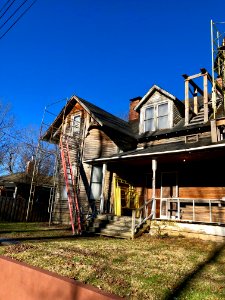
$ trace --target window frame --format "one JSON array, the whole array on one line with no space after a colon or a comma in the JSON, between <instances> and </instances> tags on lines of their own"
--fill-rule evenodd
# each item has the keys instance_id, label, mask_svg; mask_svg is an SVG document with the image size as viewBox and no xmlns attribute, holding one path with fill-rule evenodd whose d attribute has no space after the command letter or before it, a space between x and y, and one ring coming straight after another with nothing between
<instances>
[{"instance_id":1,"label":"window frame","mask_svg":"<svg viewBox=\"0 0 225 300\"><path fill-rule=\"evenodd\" d=\"M81 127L81 120L82 122L81 118L81 114L74 114L71 118L71 128L72 134L76 134L80 133ZM76 117L77 118L79 118L79 126L76 127L74 124L75 122Z\"/></svg>"},{"instance_id":2,"label":"window frame","mask_svg":"<svg viewBox=\"0 0 225 300\"><path fill-rule=\"evenodd\" d=\"M143 132L153 132L157 130L161 130L169 128L173 127L172 126L172 104L167 100L163 101L162 101L149 104L143 107L142 112L142 123L140 127L142 133ZM159 129L159 121L160 117L164 117L167 116L167 127ZM167 114L165 114L161 116L159 116L159 106L165 104L167 104ZM146 118L146 111L151 108L153 108L153 118ZM150 121L148 120L153 120L153 126L146 122ZM151 130L151 126L153 127Z\"/></svg>"},{"instance_id":3,"label":"window frame","mask_svg":"<svg viewBox=\"0 0 225 300\"><path fill-rule=\"evenodd\" d=\"M101 192L102 188L103 170L103 166L101 165L93 165L92 168L91 172L90 185L89 198L90 200L94 200L96 201L100 200ZM98 168L100 170L101 174L99 179L98 177L96 181L94 177L95 176L95 172L94 170ZM99 193L98 197L95 197L96 190L94 193L93 190L93 186L98 186L98 193Z\"/></svg>"}]
</instances>

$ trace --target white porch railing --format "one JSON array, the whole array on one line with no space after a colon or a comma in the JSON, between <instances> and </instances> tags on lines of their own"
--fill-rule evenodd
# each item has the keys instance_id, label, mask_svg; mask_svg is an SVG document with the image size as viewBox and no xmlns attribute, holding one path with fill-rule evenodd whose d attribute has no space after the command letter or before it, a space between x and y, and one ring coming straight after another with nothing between
<instances>
[{"instance_id":1,"label":"white porch railing","mask_svg":"<svg viewBox=\"0 0 225 300\"><path fill-rule=\"evenodd\" d=\"M156 198L156 202L160 201L160 215L156 218L165 219L173 219L177 220L198 222L211 223L218 223L222 224L225 223L225 201L221 199L213 199L191 198Z\"/></svg>"},{"instance_id":2,"label":"white porch railing","mask_svg":"<svg viewBox=\"0 0 225 300\"><path fill-rule=\"evenodd\" d=\"M133 238L138 228L148 220L152 218L154 213L153 210L153 199L149 199L151 200L147 200L141 207L134 209L132 209L132 225L131 232L132 238Z\"/></svg>"},{"instance_id":3,"label":"white porch railing","mask_svg":"<svg viewBox=\"0 0 225 300\"><path fill-rule=\"evenodd\" d=\"M152 198L144 203L141 207L136 209L132 209L132 224L131 233L133 238L138 228L148 220L151 219L157 219L174 220L191 222L210 223L225 224L225 200L221 199L213 199L191 198L155 198L155 202Z\"/></svg>"}]
</instances>

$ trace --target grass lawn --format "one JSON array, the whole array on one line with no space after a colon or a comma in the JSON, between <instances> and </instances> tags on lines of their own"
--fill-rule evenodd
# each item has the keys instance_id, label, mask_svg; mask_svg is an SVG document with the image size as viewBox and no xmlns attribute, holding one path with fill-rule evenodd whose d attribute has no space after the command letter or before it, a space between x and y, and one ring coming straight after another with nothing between
<instances>
[{"instance_id":1,"label":"grass lawn","mask_svg":"<svg viewBox=\"0 0 225 300\"><path fill-rule=\"evenodd\" d=\"M16 239L18 243L0 246L0 254L19 260L82 282L90 284L108 292L113 293L126 299L158 299L189 299L207 299L214 300L225 299L225 243L186 238L187 237L170 237L158 238L145 235L134 240L126 240L113 238L73 236L69 227L48 227L48 224L32 223L0 223L0 238Z\"/></svg>"}]
</instances>

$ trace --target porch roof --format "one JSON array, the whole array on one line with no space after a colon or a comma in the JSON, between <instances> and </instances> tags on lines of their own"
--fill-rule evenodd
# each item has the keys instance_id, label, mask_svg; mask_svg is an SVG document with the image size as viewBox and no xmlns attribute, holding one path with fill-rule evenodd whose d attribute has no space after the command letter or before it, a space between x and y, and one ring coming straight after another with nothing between
<instances>
[{"instance_id":1,"label":"porch roof","mask_svg":"<svg viewBox=\"0 0 225 300\"><path fill-rule=\"evenodd\" d=\"M130 151L119 153L110 157L91 159L93 160L86 160L85 163L93 164L103 162L101 163L114 162L118 162L122 160L135 159L148 158L155 158L170 155L176 155L188 153L188 154L200 152L200 154L208 150L212 153L215 150L225 150L225 140L220 142L214 143L211 142L211 138L206 138L194 143L186 143L183 141L149 146L145 148L139 149L138 148L132 151Z\"/></svg>"}]
</instances>

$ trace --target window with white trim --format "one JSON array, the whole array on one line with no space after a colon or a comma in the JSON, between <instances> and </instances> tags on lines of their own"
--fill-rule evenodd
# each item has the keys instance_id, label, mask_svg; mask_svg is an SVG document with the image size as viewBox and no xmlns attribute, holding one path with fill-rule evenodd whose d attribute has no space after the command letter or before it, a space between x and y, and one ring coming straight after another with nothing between
<instances>
[{"instance_id":1,"label":"window with white trim","mask_svg":"<svg viewBox=\"0 0 225 300\"><path fill-rule=\"evenodd\" d=\"M144 116L144 132L149 131L154 131L158 129L164 129L169 128L169 107L168 102L163 102L165 103L157 103L153 105L149 106L148 105L145 109Z\"/></svg>"},{"instance_id":2,"label":"window with white trim","mask_svg":"<svg viewBox=\"0 0 225 300\"><path fill-rule=\"evenodd\" d=\"M74 115L72 118L72 126L71 124L72 128L72 132L75 133L79 133L80 131L81 118L80 114L78 115Z\"/></svg>"},{"instance_id":3,"label":"window with white trim","mask_svg":"<svg viewBox=\"0 0 225 300\"><path fill-rule=\"evenodd\" d=\"M90 186L90 199L95 200L100 200L101 191L102 185L102 175L103 177L102 170L102 166L93 166L92 169L91 181Z\"/></svg>"}]
</instances>

